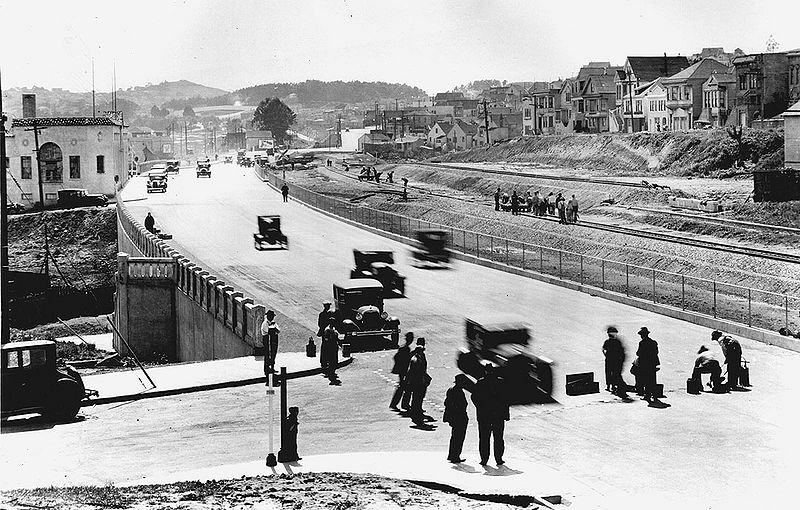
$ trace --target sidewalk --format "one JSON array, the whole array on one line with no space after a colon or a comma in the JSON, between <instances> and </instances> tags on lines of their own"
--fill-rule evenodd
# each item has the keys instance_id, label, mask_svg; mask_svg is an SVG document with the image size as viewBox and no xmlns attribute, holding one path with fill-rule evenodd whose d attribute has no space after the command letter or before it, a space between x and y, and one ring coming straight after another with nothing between
<instances>
[{"instance_id":1,"label":"sidewalk","mask_svg":"<svg viewBox=\"0 0 800 510\"><path fill-rule=\"evenodd\" d=\"M146 368L148 374L156 385L153 389L145 374L139 369L93 374L88 374L84 370L82 375L85 388L99 391L99 397L84 401L82 406L88 406L150 398L207 390L246 385L267 382L263 370L263 356L250 356L221 360L166 365ZM278 353L275 364L276 370L280 371L280 367L286 367L288 378L304 377L321 373L318 357L311 358L302 353ZM339 367L348 366L352 361L351 357L341 359Z\"/></svg>"},{"instance_id":2,"label":"sidewalk","mask_svg":"<svg viewBox=\"0 0 800 510\"><path fill-rule=\"evenodd\" d=\"M308 472L355 473L371 474L416 482L429 487L466 494L524 496L533 498L540 508L562 508L568 505L574 510L609 508L627 508L625 502L628 497L614 489L604 487L602 493L564 473L528 459L508 458L506 464L499 468L492 463L485 467L478 465L476 458L455 466L444 459L444 452L417 451L393 452L355 453L305 456L298 462L280 464L273 468L266 467L264 460L238 464L205 468L186 472L166 473L121 484L126 485L158 484L192 480L204 481L236 478L244 476L276 475Z\"/></svg>"}]
</instances>

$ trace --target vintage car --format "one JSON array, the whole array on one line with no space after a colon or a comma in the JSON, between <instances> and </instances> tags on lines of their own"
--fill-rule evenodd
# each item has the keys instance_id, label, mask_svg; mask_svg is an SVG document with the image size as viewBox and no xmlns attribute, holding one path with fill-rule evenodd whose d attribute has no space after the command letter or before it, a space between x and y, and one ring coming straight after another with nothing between
<instances>
[{"instance_id":1,"label":"vintage car","mask_svg":"<svg viewBox=\"0 0 800 510\"><path fill-rule=\"evenodd\" d=\"M166 172L169 173L179 173L180 167L180 161L178 160L171 160L166 163Z\"/></svg>"},{"instance_id":2,"label":"vintage car","mask_svg":"<svg viewBox=\"0 0 800 510\"><path fill-rule=\"evenodd\" d=\"M203 159L197 159L197 168L196 173L197 177L211 177L211 162L209 158Z\"/></svg>"},{"instance_id":3,"label":"vintage car","mask_svg":"<svg viewBox=\"0 0 800 510\"><path fill-rule=\"evenodd\" d=\"M362 351L372 351L397 348L400 334L399 319L389 315L384 311L383 300L383 286L378 280L366 279L352 279L342 283L333 285L333 294L336 311L342 322L339 330L343 337L343 344L349 344L353 352Z\"/></svg>"},{"instance_id":4,"label":"vintage car","mask_svg":"<svg viewBox=\"0 0 800 510\"><path fill-rule=\"evenodd\" d=\"M71 420L76 416L84 399L98 395L96 391L85 389L81 376L72 368L58 369L56 363L56 343L48 340L34 340L2 344L2 400L1 404L2 418L21 414L38 413L55 420Z\"/></svg>"},{"instance_id":5,"label":"vintage car","mask_svg":"<svg viewBox=\"0 0 800 510\"><path fill-rule=\"evenodd\" d=\"M16 203L12 201L6 201L6 214L17 214L22 212L26 209L22 204Z\"/></svg>"},{"instance_id":6,"label":"vintage car","mask_svg":"<svg viewBox=\"0 0 800 510\"><path fill-rule=\"evenodd\" d=\"M505 383L508 401L513 404L553 402L551 395L553 382L552 368L553 360L533 354L530 349L530 336L529 327L525 321L513 315L493 314L483 317L475 316L465 319L467 348L461 348L457 356L457 367L477 380L484 374L486 362L492 364Z\"/></svg>"},{"instance_id":7,"label":"vintage car","mask_svg":"<svg viewBox=\"0 0 800 510\"><path fill-rule=\"evenodd\" d=\"M165 169L157 169L155 168L148 173L147 189L147 193L156 192L166 192L168 185L168 175Z\"/></svg>"},{"instance_id":8,"label":"vintage car","mask_svg":"<svg viewBox=\"0 0 800 510\"><path fill-rule=\"evenodd\" d=\"M411 251L415 266L419 267L426 264L440 266L449 263L451 257L451 253L447 246L448 243L447 232L438 230L421 230L416 232L417 240Z\"/></svg>"},{"instance_id":9,"label":"vintage car","mask_svg":"<svg viewBox=\"0 0 800 510\"><path fill-rule=\"evenodd\" d=\"M386 250L363 250L353 249L355 266L351 271L351 279L364 278L371 278L379 281L383 285L384 291L384 297L404 297L405 277L396 271L392 266L394 262L393 252Z\"/></svg>"},{"instance_id":10,"label":"vintage car","mask_svg":"<svg viewBox=\"0 0 800 510\"><path fill-rule=\"evenodd\" d=\"M70 188L58 190L57 207L67 208L87 206L104 206L108 205L108 198L102 194L89 194L86 189Z\"/></svg>"},{"instance_id":11,"label":"vintage car","mask_svg":"<svg viewBox=\"0 0 800 510\"><path fill-rule=\"evenodd\" d=\"M224 163L228 164L233 162L233 157L231 156L225 156L224 159Z\"/></svg>"},{"instance_id":12,"label":"vintage car","mask_svg":"<svg viewBox=\"0 0 800 510\"><path fill-rule=\"evenodd\" d=\"M254 240L254 245L256 250L263 250L267 244L279 248L284 248L288 249L288 239L286 235L282 233L280 223L280 215L263 215L257 217L258 227L258 232L253 234Z\"/></svg>"},{"instance_id":13,"label":"vintage car","mask_svg":"<svg viewBox=\"0 0 800 510\"><path fill-rule=\"evenodd\" d=\"M236 161L238 165L242 165L242 162L246 155L246 151L243 149L241 149L237 151Z\"/></svg>"}]
</instances>

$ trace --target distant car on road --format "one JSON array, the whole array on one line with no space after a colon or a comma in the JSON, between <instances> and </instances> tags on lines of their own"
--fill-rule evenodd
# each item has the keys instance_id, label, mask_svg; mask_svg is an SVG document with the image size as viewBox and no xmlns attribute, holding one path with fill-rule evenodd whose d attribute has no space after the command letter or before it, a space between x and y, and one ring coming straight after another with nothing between
<instances>
[{"instance_id":1,"label":"distant car on road","mask_svg":"<svg viewBox=\"0 0 800 510\"><path fill-rule=\"evenodd\" d=\"M371 278L380 281L384 288L384 297L404 297L405 277L392 267L394 263L394 256L392 251L386 250L363 250L353 249L355 266L351 271L351 278Z\"/></svg>"},{"instance_id":2,"label":"distant car on road","mask_svg":"<svg viewBox=\"0 0 800 510\"><path fill-rule=\"evenodd\" d=\"M411 251L414 259L414 265L418 267L424 263L442 266L449 263L451 256L451 251L447 248L448 240L448 232L437 230L421 230L416 232L417 241Z\"/></svg>"},{"instance_id":3,"label":"distant car on road","mask_svg":"<svg viewBox=\"0 0 800 510\"><path fill-rule=\"evenodd\" d=\"M108 198L102 194L89 194L86 189L72 188L66 189L58 190L57 206L63 208L69 208L87 206L104 206L108 205Z\"/></svg>"},{"instance_id":4,"label":"distant car on road","mask_svg":"<svg viewBox=\"0 0 800 510\"><path fill-rule=\"evenodd\" d=\"M398 318L389 315L384 311L383 300L383 285L378 280L366 279L351 279L345 282L333 285L333 294L336 310L341 320L340 333L344 334L344 343L350 344L353 351L372 351L396 348L398 344L400 331Z\"/></svg>"},{"instance_id":5,"label":"distant car on road","mask_svg":"<svg viewBox=\"0 0 800 510\"><path fill-rule=\"evenodd\" d=\"M224 163L228 164L233 162L233 157L231 156L225 156L224 159Z\"/></svg>"},{"instance_id":6,"label":"distant car on road","mask_svg":"<svg viewBox=\"0 0 800 510\"><path fill-rule=\"evenodd\" d=\"M154 170L148 172L147 193L156 192L166 192L168 185L168 176L165 168L156 169L154 166Z\"/></svg>"},{"instance_id":7,"label":"distant car on road","mask_svg":"<svg viewBox=\"0 0 800 510\"><path fill-rule=\"evenodd\" d=\"M169 173L179 173L180 167L180 161L178 160L171 160L166 163L166 172Z\"/></svg>"},{"instance_id":8,"label":"distant car on road","mask_svg":"<svg viewBox=\"0 0 800 510\"><path fill-rule=\"evenodd\" d=\"M288 238L281 230L281 221L279 215L262 215L257 217L258 227L259 231L253 234L254 240L254 246L256 250L264 250L265 244L288 249Z\"/></svg>"},{"instance_id":9,"label":"distant car on road","mask_svg":"<svg viewBox=\"0 0 800 510\"><path fill-rule=\"evenodd\" d=\"M197 168L196 173L198 178L201 177L211 177L211 163L209 157L204 159L198 159L197 164Z\"/></svg>"},{"instance_id":10,"label":"distant car on road","mask_svg":"<svg viewBox=\"0 0 800 510\"><path fill-rule=\"evenodd\" d=\"M552 360L532 353L530 349L530 334L528 324L518 317L504 314L489 314L485 316L466 318L465 323L467 346L459 351L457 358L457 365L460 370L476 379L482 377L485 371L484 363L489 362L497 367L497 372L504 380L508 401L513 404L522 404L534 402L552 402L551 394L553 385Z\"/></svg>"},{"instance_id":11,"label":"distant car on road","mask_svg":"<svg viewBox=\"0 0 800 510\"><path fill-rule=\"evenodd\" d=\"M2 419L16 415L32 413L39 413L51 419L60 420L71 420L76 416L84 399L98 394L96 391L85 389L82 379L79 373L69 366L62 370L57 368L55 342L47 340L37 340L2 344L2 395L1 399Z\"/></svg>"}]
</instances>

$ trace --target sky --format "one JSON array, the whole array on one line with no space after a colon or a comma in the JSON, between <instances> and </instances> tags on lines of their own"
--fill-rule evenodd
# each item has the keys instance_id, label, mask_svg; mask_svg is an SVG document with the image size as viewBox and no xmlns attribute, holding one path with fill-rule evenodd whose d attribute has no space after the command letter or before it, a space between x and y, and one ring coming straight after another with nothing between
<instances>
[{"instance_id":1,"label":"sky","mask_svg":"<svg viewBox=\"0 0 800 510\"><path fill-rule=\"evenodd\" d=\"M308 79L400 82L419 87L431 94L479 79L518 81L550 81L575 75L580 66L589 61L605 61L622 66L627 55L690 55L705 47L723 47L729 52L738 47L748 53L763 52L771 35L783 51L800 47L800 1L706 0L608 0L604 1L440 0L368 1L356 0L147 0L125 1L0 0L0 69L3 87L39 86L80 91L92 90L92 63L94 59L96 91L110 91L114 65L119 88L183 79L226 90L270 82L298 82Z\"/></svg>"}]
</instances>

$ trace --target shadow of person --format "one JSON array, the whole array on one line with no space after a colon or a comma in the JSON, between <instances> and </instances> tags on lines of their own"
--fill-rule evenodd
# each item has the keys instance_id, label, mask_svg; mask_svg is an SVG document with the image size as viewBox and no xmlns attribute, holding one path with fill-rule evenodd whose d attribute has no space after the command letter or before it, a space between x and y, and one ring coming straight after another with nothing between
<instances>
[{"instance_id":1,"label":"shadow of person","mask_svg":"<svg viewBox=\"0 0 800 510\"><path fill-rule=\"evenodd\" d=\"M479 471L472 466L471 466L465 463L459 463L451 465L451 469L467 473L476 473Z\"/></svg>"},{"instance_id":2,"label":"shadow of person","mask_svg":"<svg viewBox=\"0 0 800 510\"><path fill-rule=\"evenodd\" d=\"M434 425L433 425L423 422L418 421L413 423L410 427L411 428L419 430L428 431L432 431L437 429L438 428Z\"/></svg>"},{"instance_id":3,"label":"shadow of person","mask_svg":"<svg viewBox=\"0 0 800 510\"><path fill-rule=\"evenodd\" d=\"M513 469L509 467L505 464L497 467L496 471L500 474L495 476L510 476L524 473L522 471Z\"/></svg>"},{"instance_id":4,"label":"shadow of person","mask_svg":"<svg viewBox=\"0 0 800 510\"><path fill-rule=\"evenodd\" d=\"M738 386L736 387L731 387L730 390L732 392L748 392L752 391L750 388Z\"/></svg>"},{"instance_id":5,"label":"shadow of person","mask_svg":"<svg viewBox=\"0 0 800 510\"><path fill-rule=\"evenodd\" d=\"M657 399L655 399L649 403L647 407L663 409L671 407L671 404L666 403L661 401Z\"/></svg>"}]
</instances>

